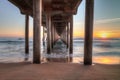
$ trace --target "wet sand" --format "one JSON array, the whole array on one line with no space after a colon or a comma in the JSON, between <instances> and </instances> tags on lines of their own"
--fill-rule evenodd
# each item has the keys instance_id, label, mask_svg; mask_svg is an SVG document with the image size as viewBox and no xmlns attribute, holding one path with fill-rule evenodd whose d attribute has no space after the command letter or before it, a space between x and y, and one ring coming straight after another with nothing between
<instances>
[{"instance_id":1,"label":"wet sand","mask_svg":"<svg viewBox=\"0 0 120 80\"><path fill-rule=\"evenodd\" d=\"M75 63L49 63L37 64L33 64L29 62L23 62L19 63L0 63L0 80L120 80L120 65L110 65L100 64L96 64L92 66L85 66L81 64Z\"/></svg>"}]
</instances>

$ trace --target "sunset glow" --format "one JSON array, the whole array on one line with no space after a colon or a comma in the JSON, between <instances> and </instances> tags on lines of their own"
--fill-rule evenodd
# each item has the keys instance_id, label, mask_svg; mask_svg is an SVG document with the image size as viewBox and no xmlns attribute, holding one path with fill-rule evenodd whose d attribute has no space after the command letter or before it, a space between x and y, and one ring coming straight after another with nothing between
<instances>
[{"instance_id":1,"label":"sunset glow","mask_svg":"<svg viewBox=\"0 0 120 80\"><path fill-rule=\"evenodd\" d=\"M98 56L100 57L95 57L94 56L93 61L96 63L109 64L119 64L120 63L119 60L120 60L119 57L115 57L114 55L114 57L108 56L100 56L102 57Z\"/></svg>"},{"instance_id":2,"label":"sunset glow","mask_svg":"<svg viewBox=\"0 0 120 80\"><path fill-rule=\"evenodd\" d=\"M104 33L100 33L99 37L102 38L108 38L108 36L109 38L108 33L102 32Z\"/></svg>"},{"instance_id":3,"label":"sunset glow","mask_svg":"<svg viewBox=\"0 0 120 80\"><path fill-rule=\"evenodd\" d=\"M111 2L110 2L112 6L108 5L108 2L110 1L104 1L106 4L101 6L102 2L104 2L101 0L97 0L99 1L95 1L95 10L94 15L95 13L94 19L93 36L95 38L120 38L120 18L119 13L120 15L119 4L119 0L116 3L114 0ZM19 9L12 4L5 0L4 0L0 2L1 13L0 18L0 37L24 37L25 35L25 16L20 14ZM83 1L78 9L78 11L76 15L74 15L74 31L73 35L75 38L79 38L80 37L84 38L85 33L84 28L85 30L85 1L83 0ZM30 17L30 23L29 21L30 26L29 31L29 36L32 37L33 37L33 19L34 18ZM105 13L100 13L103 12Z\"/></svg>"},{"instance_id":4,"label":"sunset glow","mask_svg":"<svg viewBox=\"0 0 120 80\"><path fill-rule=\"evenodd\" d=\"M111 33L106 31L100 31L98 32L94 32L94 38L103 38L104 39L109 38L113 38L113 34L112 36Z\"/></svg>"}]
</instances>

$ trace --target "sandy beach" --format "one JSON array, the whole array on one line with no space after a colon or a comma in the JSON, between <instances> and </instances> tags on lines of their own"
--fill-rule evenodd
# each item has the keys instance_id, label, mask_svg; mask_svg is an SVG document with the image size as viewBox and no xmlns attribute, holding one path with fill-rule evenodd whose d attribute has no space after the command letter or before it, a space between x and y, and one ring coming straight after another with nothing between
<instances>
[{"instance_id":1,"label":"sandy beach","mask_svg":"<svg viewBox=\"0 0 120 80\"><path fill-rule=\"evenodd\" d=\"M75 63L49 63L37 64L33 64L29 62L23 62L19 63L0 63L0 80L120 80L120 65L109 65L101 64L97 64L90 66L85 66L81 64Z\"/></svg>"}]
</instances>

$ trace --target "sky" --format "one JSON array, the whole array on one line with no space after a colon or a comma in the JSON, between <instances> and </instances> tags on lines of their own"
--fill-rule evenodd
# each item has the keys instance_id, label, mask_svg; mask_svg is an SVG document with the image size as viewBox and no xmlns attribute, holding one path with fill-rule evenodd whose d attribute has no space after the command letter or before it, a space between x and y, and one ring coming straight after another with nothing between
<instances>
[{"instance_id":1,"label":"sky","mask_svg":"<svg viewBox=\"0 0 120 80\"><path fill-rule=\"evenodd\" d=\"M93 0L95 1L94 10L94 29L93 27L94 34L93 34L95 38L120 38L120 6L120 0ZM25 27L25 16L21 14L18 8L6 0L0 0L0 37L24 37ZM84 37L84 33L85 11L85 0L83 0L78 9L78 11L76 15L74 15L74 37ZM30 16L30 23L29 21L30 27L30 37L32 37L33 29L33 20Z\"/></svg>"}]
</instances>

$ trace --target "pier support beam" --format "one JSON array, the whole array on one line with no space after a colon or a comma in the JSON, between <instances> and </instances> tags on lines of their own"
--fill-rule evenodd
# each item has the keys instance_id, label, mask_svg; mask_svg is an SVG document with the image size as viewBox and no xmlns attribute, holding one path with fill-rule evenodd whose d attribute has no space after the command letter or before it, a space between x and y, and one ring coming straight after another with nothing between
<instances>
[{"instance_id":1,"label":"pier support beam","mask_svg":"<svg viewBox=\"0 0 120 80\"><path fill-rule=\"evenodd\" d=\"M29 15L26 14L25 17L25 51L26 57L29 53ZM28 57L24 58L27 60Z\"/></svg>"},{"instance_id":2,"label":"pier support beam","mask_svg":"<svg viewBox=\"0 0 120 80\"><path fill-rule=\"evenodd\" d=\"M84 51L84 65L91 65L92 63L92 48L93 34L93 19L94 15L93 17L94 13L94 0L86 0L86 7L85 20L85 38Z\"/></svg>"},{"instance_id":3,"label":"pier support beam","mask_svg":"<svg viewBox=\"0 0 120 80\"><path fill-rule=\"evenodd\" d=\"M34 27L33 30L33 63L41 63L40 58L41 54L40 56L41 49L40 51L40 41L41 43L40 39L41 41L40 36L41 27L42 17L42 0L33 0L33 19L34 23L33 21L34 26L32 27Z\"/></svg>"},{"instance_id":4,"label":"pier support beam","mask_svg":"<svg viewBox=\"0 0 120 80\"><path fill-rule=\"evenodd\" d=\"M73 15L71 15L70 24L70 62L74 61L73 60Z\"/></svg>"},{"instance_id":5,"label":"pier support beam","mask_svg":"<svg viewBox=\"0 0 120 80\"><path fill-rule=\"evenodd\" d=\"M53 23L53 42L52 43L54 48L55 35L55 28Z\"/></svg>"},{"instance_id":6,"label":"pier support beam","mask_svg":"<svg viewBox=\"0 0 120 80\"><path fill-rule=\"evenodd\" d=\"M66 23L67 25L66 24L67 32L67 36L66 34L67 40L67 47L68 49L69 41L69 30L68 23Z\"/></svg>"},{"instance_id":7,"label":"pier support beam","mask_svg":"<svg viewBox=\"0 0 120 80\"><path fill-rule=\"evenodd\" d=\"M67 47L67 42L68 44L67 39L67 25L66 27L66 31L65 35L66 41L66 49Z\"/></svg>"},{"instance_id":8,"label":"pier support beam","mask_svg":"<svg viewBox=\"0 0 120 80\"><path fill-rule=\"evenodd\" d=\"M49 12L48 13L47 15L46 13L46 18L47 30L47 54L51 54L51 16Z\"/></svg>"},{"instance_id":9,"label":"pier support beam","mask_svg":"<svg viewBox=\"0 0 120 80\"><path fill-rule=\"evenodd\" d=\"M58 35L56 31L56 27L54 25L54 45L57 39Z\"/></svg>"},{"instance_id":10,"label":"pier support beam","mask_svg":"<svg viewBox=\"0 0 120 80\"><path fill-rule=\"evenodd\" d=\"M43 25L43 47L45 47L45 29Z\"/></svg>"},{"instance_id":11,"label":"pier support beam","mask_svg":"<svg viewBox=\"0 0 120 80\"><path fill-rule=\"evenodd\" d=\"M70 23L68 21L68 47L70 50Z\"/></svg>"},{"instance_id":12,"label":"pier support beam","mask_svg":"<svg viewBox=\"0 0 120 80\"><path fill-rule=\"evenodd\" d=\"M51 23L51 50L53 50L53 33L54 35L53 30L53 23Z\"/></svg>"}]
</instances>

